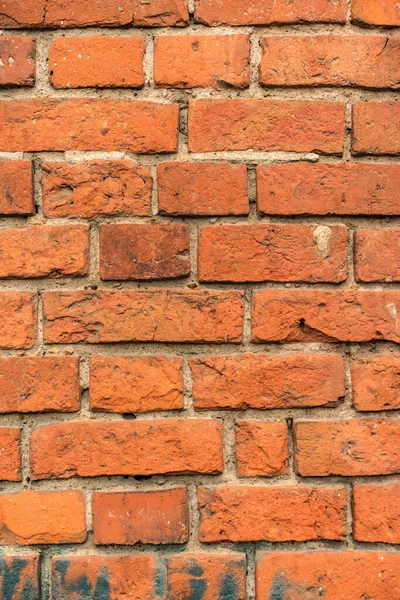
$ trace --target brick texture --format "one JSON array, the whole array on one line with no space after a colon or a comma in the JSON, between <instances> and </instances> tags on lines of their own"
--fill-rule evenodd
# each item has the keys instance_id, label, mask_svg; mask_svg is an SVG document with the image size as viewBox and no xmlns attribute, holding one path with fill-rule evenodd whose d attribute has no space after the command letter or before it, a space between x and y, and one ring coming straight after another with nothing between
<instances>
[{"instance_id":1,"label":"brick texture","mask_svg":"<svg viewBox=\"0 0 400 600\"><path fill-rule=\"evenodd\" d=\"M400 0L0 0L0 497L0 600L400 600L400 491L400 160Z\"/></svg>"}]
</instances>

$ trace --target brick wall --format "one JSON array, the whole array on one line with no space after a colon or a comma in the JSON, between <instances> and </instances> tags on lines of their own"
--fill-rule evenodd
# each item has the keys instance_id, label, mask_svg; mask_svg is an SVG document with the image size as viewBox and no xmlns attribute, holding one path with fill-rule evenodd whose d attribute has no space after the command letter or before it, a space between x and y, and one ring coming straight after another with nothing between
<instances>
[{"instance_id":1,"label":"brick wall","mask_svg":"<svg viewBox=\"0 0 400 600\"><path fill-rule=\"evenodd\" d=\"M400 11L397 0L195 0L109 0L0 0L0 413L0 544L1 600L399 600L400 593L400 297L400 43Z\"/></svg>"}]
</instances>

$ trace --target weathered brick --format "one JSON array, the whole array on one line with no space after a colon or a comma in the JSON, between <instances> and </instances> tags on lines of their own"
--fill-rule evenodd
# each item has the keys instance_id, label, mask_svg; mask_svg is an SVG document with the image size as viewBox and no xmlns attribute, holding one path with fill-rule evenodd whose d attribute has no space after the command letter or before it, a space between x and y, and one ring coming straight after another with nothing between
<instances>
[{"instance_id":1,"label":"weathered brick","mask_svg":"<svg viewBox=\"0 0 400 600\"><path fill-rule=\"evenodd\" d=\"M267 25L277 23L302 23L335 22L344 23L346 19L346 0L340 0L333 2L329 0L310 0L306 2L299 0L293 0L289 3L285 0L272 1L258 0L196 0L195 20L213 26L222 25Z\"/></svg>"},{"instance_id":2,"label":"weathered brick","mask_svg":"<svg viewBox=\"0 0 400 600\"><path fill-rule=\"evenodd\" d=\"M286 541L329 540L344 540L346 535L346 489L342 487L295 487L226 486L214 489L199 487L199 504L201 520L199 534L200 542L214 542L229 541L233 542L264 541L279 542Z\"/></svg>"},{"instance_id":3,"label":"weathered brick","mask_svg":"<svg viewBox=\"0 0 400 600\"><path fill-rule=\"evenodd\" d=\"M39 600L39 559L38 555L18 555L12 556L2 555L0 562L0 585L3 592L4 600Z\"/></svg>"},{"instance_id":4,"label":"weathered brick","mask_svg":"<svg viewBox=\"0 0 400 600\"><path fill-rule=\"evenodd\" d=\"M43 210L47 217L74 217L91 218L109 215L133 215L146 216L151 215L151 205L152 179L148 168L129 161L109 160L111 161L91 161L76 164L60 163L42 163L43 175L42 181L43 191Z\"/></svg>"},{"instance_id":5,"label":"weathered brick","mask_svg":"<svg viewBox=\"0 0 400 600\"><path fill-rule=\"evenodd\" d=\"M102 280L124 280L131 279L138 280L169 279L186 277L190 274L189 227L184 224L117 224L115 225L103 225L100 230L100 272Z\"/></svg>"},{"instance_id":6,"label":"weathered brick","mask_svg":"<svg viewBox=\"0 0 400 600\"><path fill-rule=\"evenodd\" d=\"M139 413L164 410L175 410L182 409L184 405L183 390L183 361L179 358L171 358L162 356L142 357L107 357L97 356L90 359L90 404L92 409L110 412L131 413Z\"/></svg>"},{"instance_id":7,"label":"weathered brick","mask_svg":"<svg viewBox=\"0 0 400 600\"><path fill-rule=\"evenodd\" d=\"M204 99L191 101L189 107L189 151L196 152L247 150L309 152L317 151L326 154L342 154L344 140L344 105L337 102L313 102L298 100L289 100L249 99L242 98L238 99Z\"/></svg>"},{"instance_id":8,"label":"weathered brick","mask_svg":"<svg viewBox=\"0 0 400 600\"><path fill-rule=\"evenodd\" d=\"M80 543L85 541L87 535L86 530L85 501L82 492L77 490L71 490L48 492L28 490L13 494L0 494L0 539L2 544L7 545L17 544L21 545L44 544Z\"/></svg>"},{"instance_id":9,"label":"weathered brick","mask_svg":"<svg viewBox=\"0 0 400 600\"><path fill-rule=\"evenodd\" d=\"M178 88L211 87L217 89L228 87L239 88L249 87L250 79L249 57L250 53L249 36L242 34L238 35L215 35L158 36L155 40L154 71L155 83L157 87Z\"/></svg>"},{"instance_id":10,"label":"weathered brick","mask_svg":"<svg viewBox=\"0 0 400 600\"><path fill-rule=\"evenodd\" d=\"M0 349L13 349L28 348L32 347L35 341L37 330L37 299L36 294L25 292L2 292L0 295Z\"/></svg>"},{"instance_id":11,"label":"weathered brick","mask_svg":"<svg viewBox=\"0 0 400 600\"><path fill-rule=\"evenodd\" d=\"M159 491L111 492L96 492L93 497L93 518L94 544L110 544L133 545L138 543L153 544L175 544L187 542L189 533L189 518L185 487Z\"/></svg>"},{"instance_id":12,"label":"weathered brick","mask_svg":"<svg viewBox=\"0 0 400 600\"><path fill-rule=\"evenodd\" d=\"M182 27L188 24L189 20L188 4L188 0L151 0L147 2L140 0L133 0L134 8L134 23L136 26L153 27L164 27L177 26Z\"/></svg>"},{"instance_id":13,"label":"weathered brick","mask_svg":"<svg viewBox=\"0 0 400 600\"><path fill-rule=\"evenodd\" d=\"M257 476L263 476L270 477L282 475L288 473L289 457L289 449L288 430L286 422L269 422L247 421L238 421L236 424L235 439L236 447L236 463L238 475L246 477Z\"/></svg>"},{"instance_id":14,"label":"weathered brick","mask_svg":"<svg viewBox=\"0 0 400 600\"><path fill-rule=\"evenodd\" d=\"M177 145L178 121L179 107L175 104L164 104L146 101L97 99L65 98L56 99L0 100L0 125L2 132L0 140L0 151L16 152L21 151L40 151L93 150L119 151L124 150L139 153L175 152Z\"/></svg>"},{"instance_id":15,"label":"weathered brick","mask_svg":"<svg viewBox=\"0 0 400 600\"><path fill-rule=\"evenodd\" d=\"M35 43L32 38L19 36L4 36L0 38L0 87L19 86L33 86L35 82Z\"/></svg>"},{"instance_id":16,"label":"weathered brick","mask_svg":"<svg viewBox=\"0 0 400 600\"><path fill-rule=\"evenodd\" d=\"M314 282L339 282L347 279L348 237L348 229L343 226L309 225L246 224L236 225L207 226L202 229L199 236L199 281L244 282L262 282L266 281L289 282L295 281Z\"/></svg>"},{"instance_id":17,"label":"weathered brick","mask_svg":"<svg viewBox=\"0 0 400 600\"><path fill-rule=\"evenodd\" d=\"M339 355L293 354L281 356L273 356L249 353L236 356L216 356L189 360L193 378L193 400L196 409L236 409L243 410L249 408L261 409L313 407L318 406L337 406L345 395L343 359Z\"/></svg>"},{"instance_id":18,"label":"weathered brick","mask_svg":"<svg viewBox=\"0 0 400 600\"><path fill-rule=\"evenodd\" d=\"M87 477L106 475L140 475L194 473L220 473L223 469L222 440L222 422L215 420L186 419L182 420L156 420L136 422L71 422L39 427L33 431L31 438L31 461L32 475L34 479L67 478L76 475ZM48 448L53 448L52 454L48 452Z\"/></svg>"},{"instance_id":19,"label":"weathered brick","mask_svg":"<svg viewBox=\"0 0 400 600\"><path fill-rule=\"evenodd\" d=\"M188 291L162 289L160 290L137 290L82 292L45 292L44 297L44 310L45 314L44 333L46 341L56 343L70 343L84 341L91 343L125 341L200 342L238 343L242 337L244 307L242 294L238 292L224 292Z\"/></svg>"},{"instance_id":20,"label":"weathered brick","mask_svg":"<svg viewBox=\"0 0 400 600\"><path fill-rule=\"evenodd\" d=\"M385 475L400 472L400 420L353 419L340 421L298 422L294 426L296 471L303 476L327 476L331 475L354 476Z\"/></svg>"},{"instance_id":21,"label":"weathered brick","mask_svg":"<svg viewBox=\"0 0 400 600\"><path fill-rule=\"evenodd\" d=\"M385 26L393 27L400 26L400 9L397 0L352 0L352 20L356 22L368 25Z\"/></svg>"},{"instance_id":22,"label":"weathered brick","mask_svg":"<svg viewBox=\"0 0 400 600\"><path fill-rule=\"evenodd\" d=\"M249 211L249 206L247 184L247 173L245 165L234 165L227 163L192 163L169 162L159 164L157 169L158 181L158 205L160 213L175 215L191 215L195 216L208 215L247 215Z\"/></svg>"},{"instance_id":23,"label":"weathered brick","mask_svg":"<svg viewBox=\"0 0 400 600\"><path fill-rule=\"evenodd\" d=\"M389 355L380 355L369 357L356 357L351 362L351 374L353 394L353 401L357 410L362 411L370 411L395 410L400 409L400 357Z\"/></svg>"},{"instance_id":24,"label":"weathered brick","mask_svg":"<svg viewBox=\"0 0 400 600\"><path fill-rule=\"evenodd\" d=\"M21 161L0 161L0 215L30 215L34 213L33 188L33 182L32 163L29 161Z\"/></svg>"},{"instance_id":25,"label":"weathered brick","mask_svg":"<svg viewBox=\"0 0 400 600\"><path fill-rule=\"evenodd\" d=\"M338 86L359 86L367 88L383 88L400 89L400 39L381 36L307 35L309 36L266 36L263 41L263 53L260 69L260 83L267 86L317 86L321 85Z\"/></svg>"},{"instance_id":26,"label":"weathered brick","mask_svg":"<svg viewBox=\"0 0 400 600\"><path fill-rule=\"evenodd\" d=\"M369 542L373 543L380 542L392 544L400 544L400 484L376 485L366 485L355 485L353 492L353 533L355 540L362 542Z\"/></svg>"},{"instance_id":27,"label":"weathered brick","mask_svg":"<svg viewBox=\"0 0 400 600\"><path fill-rule=\"evenodd\" d=\"M341 597L350 599L363 598L374 598L382 600L391 600L400 583L400 559L399 555L384 552L355 552L351 551L331 552L270 552L258 558L256 572L256 600L273 599L274 597L280 600L302 600L308 597L317 599L321 597L325 600L337 600Z\"/></svg>"},{"instance_id":28,"label":"weathered brick","mask_svg":"<svg viewBox=\"0 0 400 600\"><path fill-rule=\"evenodd\" d=\"M48 66L50 81L55 88L112 88L116 87L141 88L145 82L143 62L145 47L144 38L139 36L119 37L94 36L92 37L61 37L54 40L49 51L49 62Z\"/></svg>"},{"instance_id":29,"label":"weathered brick","mask_svg":"<svg viewBox=\"0 0 400 600\"><path fill-rule=\"evenodd\" d=\"M400 153L400 102L360 102L353 105L353 128L352 149L355 154L395 155Z\"/></svg>"},{"instance_id":30,"label":"weathered brick","mask_svg":"<svg viewBox=\"0 0 400 600\"><path fill-rule=\"evenodd\" d=\"M400 228L395 229L360 229L355 232L355 253L354 257L355 265L355 276L358 281L369 282L396 282L400 281L400 260L399 256L400 246Z\"/></svg>"},{"instance_id":31,"label":"weathered brick","mask_svg":"<svg viewBox=\"0 0 400 600\"><path fill-rule=\"evenodd\" d=\"M20 435L21 431L18 427L0 427L0 480L18 481L22 480L21 473Z\"/></svg>"},{"instance_id":32,"label":"weathered brick","mask_svg":"<svg viewBox=\"0 0 400 600\"><path fill-rule=\"evenodd\" d=\"M285 215L327 215L331 214L344 215L400 215L400 200L398 192L400 184L400 165L394 164L343 162L335 164L321 164L295 163L272 165L260 165L257 169L257 206L260 214Z\"/></svg>"},{"instance_id":33,"label":"weathered brick","mask_svg":"<svg viewBox=\"0 0 400 600\"><path fill-rule=\"evenodd\" d=\"M397 305L400 297L396 291L332 291L310 290L287 291L283 290L266 290L253 293L253 313L252 340L257 343L269 341L294 342L314 342L318 341L345 342L365 342L377 340L400 342L400 335L398 330Z\"/></svg>"},{"instance_id":34,"label":"weathered brick","mask_svg":"<svg viewBox=\"0 0 400 600\"><path fill-rule=\"evenodd\" d=\"M0 385L1 389L0 404L0 413L19 412L37 412L52 411L73 412L79 410L80 404L79 361L78 357L34 356L18 357L0 358Z\"/></svg>"},{"instance_id":35,"label":"weathered brick","mask_svg":"<svg viewBox=\"0 0 400 600\"><path fill-rule=\"evenodd\" d=\"M13 277L24 278L50 277L57 278L71 276L83 276L88 273L89 261L89 227L82 225L61 226L39 225L2 230L0 240L0 278L9 278Z\"/></svg>"}]
</instances>

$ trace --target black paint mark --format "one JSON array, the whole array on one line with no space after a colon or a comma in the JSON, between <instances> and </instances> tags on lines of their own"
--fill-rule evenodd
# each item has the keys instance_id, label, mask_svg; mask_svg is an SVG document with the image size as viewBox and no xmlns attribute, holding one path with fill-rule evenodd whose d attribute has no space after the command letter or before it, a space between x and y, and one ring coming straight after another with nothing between
<instances>
[{"instance_id":1,"label":"black paint mark","mask_svg":"<svg viewBox=\"0 0 400 600\"><path fill-rule=\"evenodd\" d=\"M5 564L4 571L2 586L2 600L13 600L14 593L18 584L20 581L21 574L24 568L27 566L28 562L27 559L15 558L10 565Z\"/></svg>"}]
</instances>

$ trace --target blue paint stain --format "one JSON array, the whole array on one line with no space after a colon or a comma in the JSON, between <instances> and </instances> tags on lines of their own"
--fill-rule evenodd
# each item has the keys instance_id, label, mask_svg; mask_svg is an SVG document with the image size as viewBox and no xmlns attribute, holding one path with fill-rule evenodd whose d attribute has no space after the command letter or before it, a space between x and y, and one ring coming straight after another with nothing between
<instances>
[{"instance_id":1,"label":"blue paint stain","mask_svg":"<svg viewBox=\"0 0 400 600\"><path fill-rule=\"evenodd\" d=\"M110 595L110 589L108 572L106 568L104 568L98 578L96 583L96 587L94 593L93 600L110 600L111 596Z\"/></svg>"},{"instance_id":2,"label":"blue paint stain","mask_svg":"<svg viewBox=\"0 0 400 600\"><path fill-rule=\"evenodd\" d=\"M196 559L192 559L189 567L187 571L191 576L196 577L202 577L204 573L204 571L202 567L198 563Z\"/></svg>"},{"instance_id":3,"label":"blue paint stain","mask_svg":"<svg viewBox=\"0 0 400 600\"><path fill-rule=\"evenodd\" d=\"M38 590L31 580L27 578L24 582L23 588L22 591L21 600L38 600Z\"/></svg>"},{"instance_id":4,"label":"blue paint stain","mask_svg":"<svg viewBox=\"0 0 400 600\"><path fill-rule=\"evenodd\" d=\"M207 581L204 579L192 579L190 582L191 591L191 595L189 596L187 600L202 600L206 591L207 585Z\"/></svg>"},{"instance_id":5,"label":"blue paint stain","mask_svg":"<svg viewBox=\"0 0 400 600\"><path fill-rule=\"evenodd\" d=\"M231 573L228 573L224 576L220 590L219 596L219 600L238 600L238 595L239 589L238 584L235 578Z\"/></svg>"},{"instance_id":6,"label":"blue paint stain","mask_svg":"<svg viewBox=\"0 0 400 600\"><path fill-rule=\"evenodd\" d=\"M88 578L85 574L83 576L72 582L67 588L69 592L75 592L79 594L79 600L93 600L93 593L92 587Z\"/></svg>"},{"instance_id":7,"label":"blue paint stain","mask_svg":"<svg viewBox=\"0 0 400 600\"><path fill-rule=\"evenodd\" d=\"M155 592L158 597L164 597L166 592L167 586L167 569L165 564L163 560L159 559L158 561L157 570L155 578Z\"/></svg>"},{"instance_id":8,"label":"blue paint stain","mask_svg":"<svg viewBox=\"0 0 400 600\"><path fill-rule=\"evenodd\" d=\"M16 558L12 561L11 566L5 565L2 586L2 593L1 600L13 600L13 596L16 588L20 580L21 574L24 568L27 566L28 562L26 559Z\"/></svg>"},{"instance_id":9,"label":"blue paint stain","mask_svg":"<svg viewBox=\"0 0 400 600\"><path fill-rule=\"evenodd\" d=\"M274 578L271 591L270 598L269 600L285 600L285 592L286 584L285 580L282 576L278 574Z\"/></svg>"}]
</instances>

